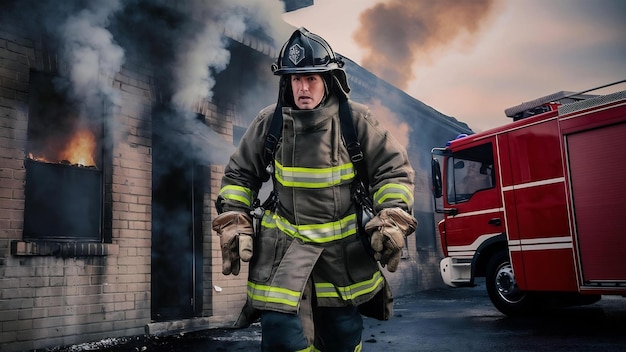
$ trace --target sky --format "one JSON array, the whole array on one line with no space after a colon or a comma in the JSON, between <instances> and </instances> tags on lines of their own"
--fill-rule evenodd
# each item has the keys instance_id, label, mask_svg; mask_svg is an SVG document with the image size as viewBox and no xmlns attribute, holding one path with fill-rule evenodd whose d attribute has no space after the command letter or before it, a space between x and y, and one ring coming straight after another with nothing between
<instances>
[{"instance_id":1,"label":"sky","mask_svg":"<svg viewBox=\"0 0 626 352\"><path fill-rule=\"evenodd\" d=\"M417 0L315 0L313 6L282 15L285 21L296 27L303 26L326 39L334 50L440 112L467 123L476 133L512 122L503 112L507 108L560 91L579 92L626 79L626 1L620 0ZM588 93L603 94L626 89L626 83Z\"/></svg>"}]
</instances>

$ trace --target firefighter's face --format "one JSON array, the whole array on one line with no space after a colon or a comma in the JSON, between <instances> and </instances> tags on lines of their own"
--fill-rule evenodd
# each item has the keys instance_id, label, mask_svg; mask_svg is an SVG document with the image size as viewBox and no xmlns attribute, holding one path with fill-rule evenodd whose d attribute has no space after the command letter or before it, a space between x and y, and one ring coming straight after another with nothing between
<instances>
[{"instance_id":1,"label":"firefighter's face","mask_svg":"<svg viewBox=\"0 0 626 352\"><path fill-rule=\"evenodd\" d=\"M322 76L318 74L306 73L308 74L291 74L291 85L294 101L297 107L303 110L312 109L318 106L324 97L325 92L325 88Z\"/></svg>"}]
</instances>

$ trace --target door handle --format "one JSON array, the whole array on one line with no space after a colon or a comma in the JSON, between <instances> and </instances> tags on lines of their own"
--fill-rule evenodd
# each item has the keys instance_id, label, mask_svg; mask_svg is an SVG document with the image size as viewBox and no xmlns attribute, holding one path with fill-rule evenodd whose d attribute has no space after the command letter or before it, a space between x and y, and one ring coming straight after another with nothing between
<instances>
[{"instance_id":1,"label":"door handle","mask_svg":"<svg viewBox=\"0 0 626 352\"><path fill-rule=\"evenodd\" d=\"M501 219L499 218L493 218L488 221L488 224L496 226L500 226L501 224Z\"/></svg>"}]
</instances>

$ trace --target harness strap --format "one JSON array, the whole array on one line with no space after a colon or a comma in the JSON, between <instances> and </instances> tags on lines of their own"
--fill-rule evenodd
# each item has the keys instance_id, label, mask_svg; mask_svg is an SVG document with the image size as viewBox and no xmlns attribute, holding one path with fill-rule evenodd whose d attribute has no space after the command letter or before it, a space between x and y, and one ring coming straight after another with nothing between
<instances>
[{"instance_id":1,"label":"harness strap","mask_svg":"<svg viewBox=\"0 0 626 352\"><path fill-rule=\"evenodd\" d=\"M369 186L369 181L364 157L354 124L352 118L352 113L346 97L341 97L339 105L339 114L341 130L351 160L357 172L357 178L361 180L366 190Z\"/></svg>"},{"instance_id":2,"label":"harness strap","mask_svg":"<svg viewBox=\"0 0 626 352\"><path fill-rule=\"evenodd\" d=\"M266 137L264 151L265 163L268 165L273 164L274 156L282 131L282 124L283 120L282 113L282 105L278 102L274 111L267 136Z\"/></svg>"}]
</instances>

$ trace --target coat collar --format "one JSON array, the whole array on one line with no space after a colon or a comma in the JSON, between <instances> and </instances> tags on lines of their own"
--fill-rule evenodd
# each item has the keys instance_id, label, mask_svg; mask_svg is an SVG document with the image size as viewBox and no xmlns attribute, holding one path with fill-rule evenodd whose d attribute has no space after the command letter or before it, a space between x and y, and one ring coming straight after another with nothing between
<instances>
[{"instance_id":1,"label":"coat collar","mask_svg":"<svg viewBox=\"0 0 626 352\"><path fill-rule=\"evenodd\" d=\"M305 110L298 110L290 108L283 108L283 117L287 120L292 120L296 130L306 130L325 123L325 122L333 117L338 115L338 100L336 96L331 95L322 106L315 109Z\"/></svg>"}]
</instances>

